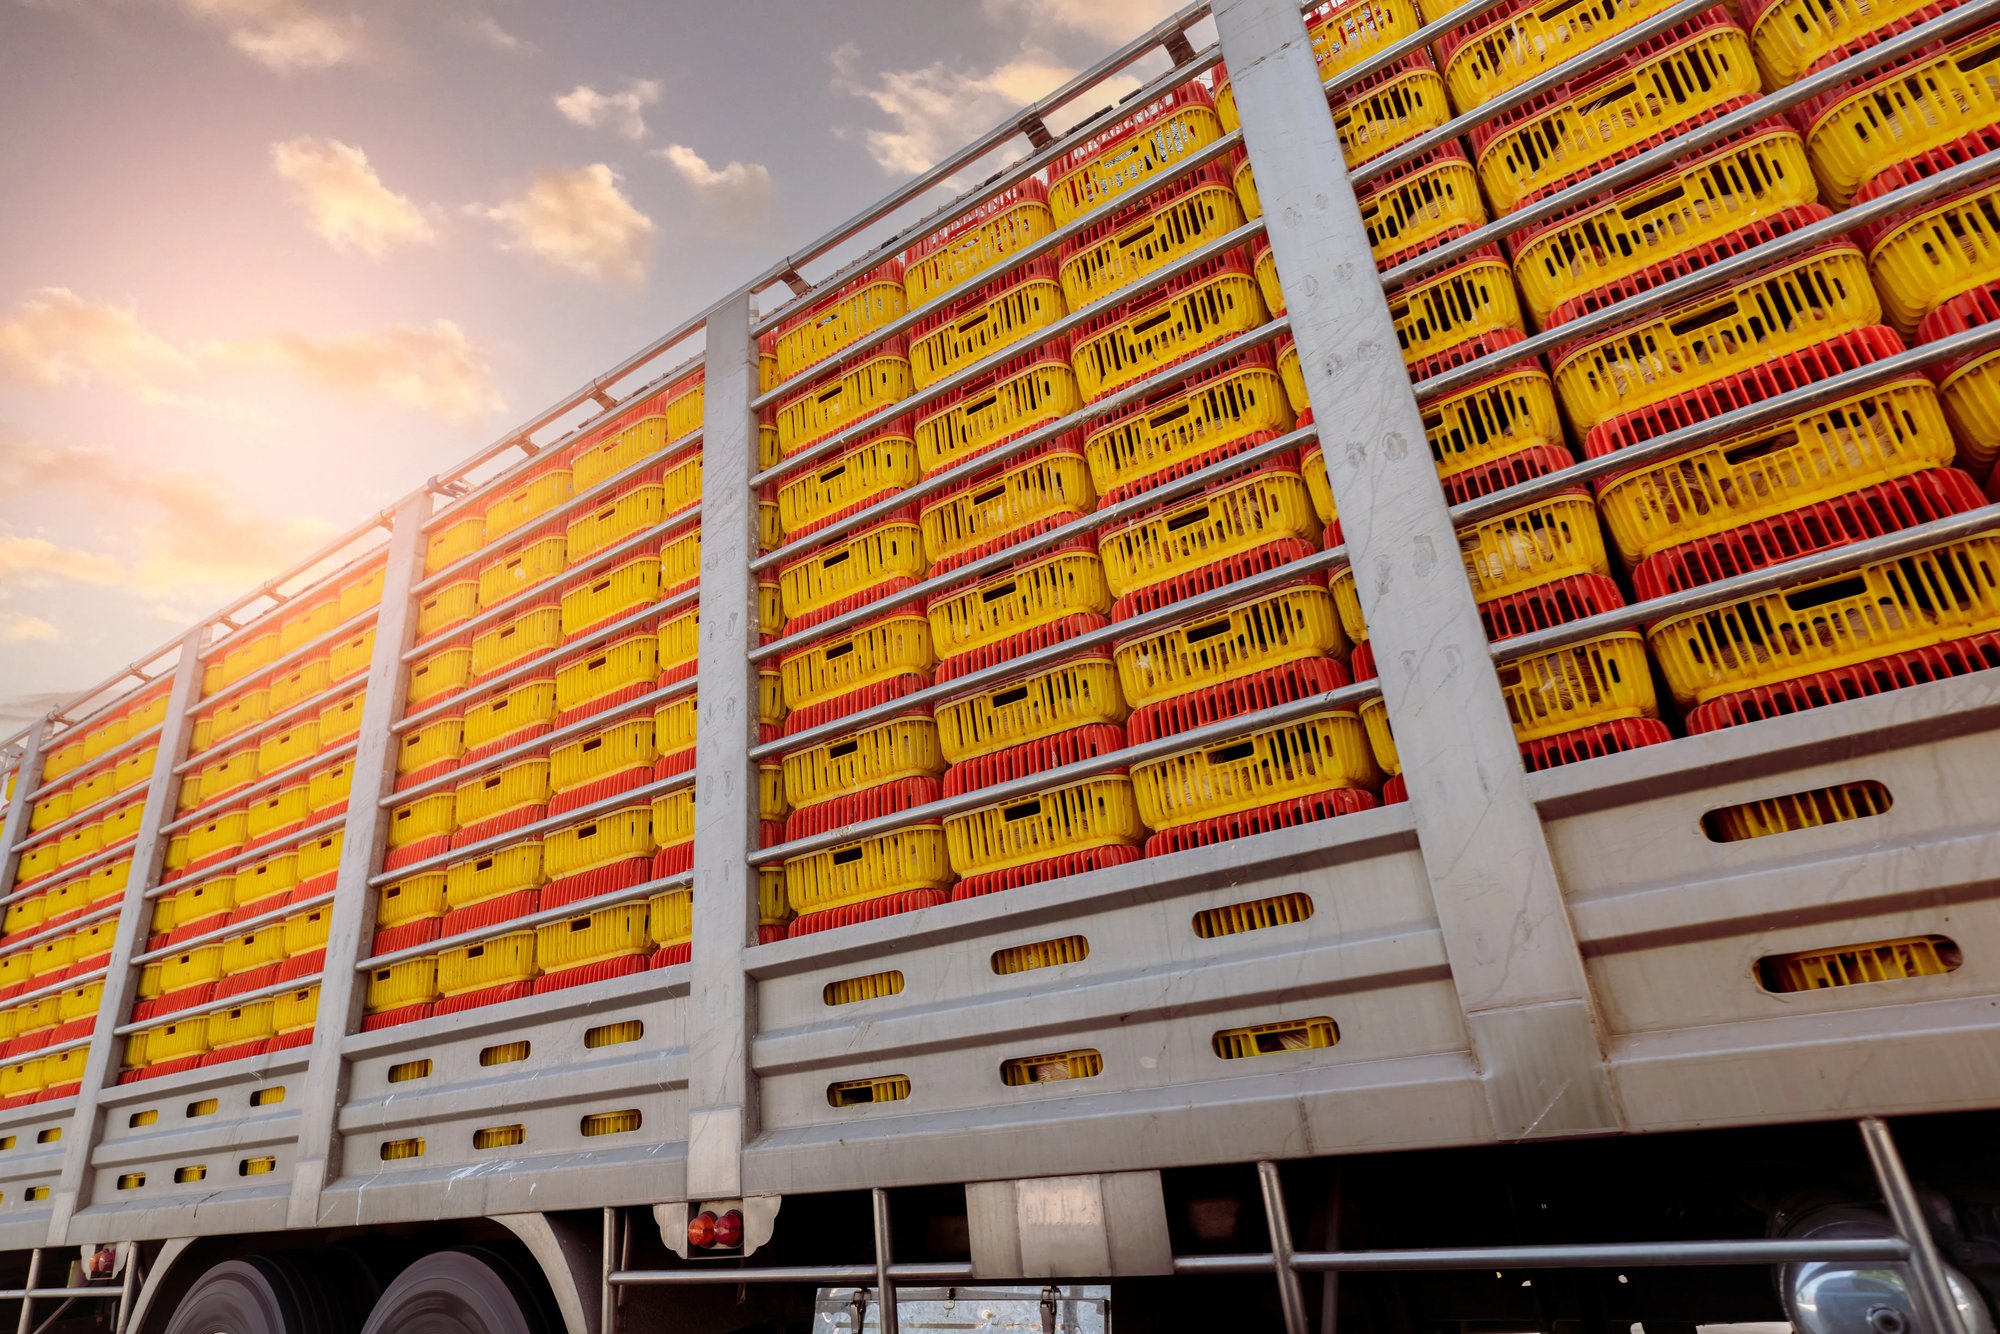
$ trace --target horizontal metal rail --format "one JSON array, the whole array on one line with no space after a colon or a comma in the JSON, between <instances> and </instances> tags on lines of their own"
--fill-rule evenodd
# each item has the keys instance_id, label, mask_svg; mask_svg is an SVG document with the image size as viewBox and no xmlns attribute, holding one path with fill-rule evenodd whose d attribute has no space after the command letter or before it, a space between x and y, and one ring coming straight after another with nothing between
<instances>
[{"instance_id":1,"label":"horizontal metal rail","mask_svg":"<svg viewBox=\"0 0 2000 1334\"><path fill-rule=\"evenodd\" d=\"M1323 1273L1416 1271L1679 1267L1734 1265L1774 1265L1815 1262L1894 1263L1909 1259L1910 1245L1899 1238L1819 1240L1761 1239L1421 1249L1294 1253L1291 1265L1297 1270ZM1176 1275L1220 1275L1274 1273L1276 1264L1273 1254L1250 1254L1174 1257Z\"/></svg>"},{"instance_id":2,"label":"horizontal metal rail","mask_svg":"<svg viewBox=\"0 0 2000 1334\"><path fill-rule=\"evenodd\" d=\"M114 1036L125 1037L135 1033L271 998L318 983L324 972L323 968L299 976L224 997L217 997L164 1014L153 1016L144 1021L128 1022L113 1028Z\"/></svg>"},{"instance_id":3,"label":"horizontal metal rail","mask_svg":"<svg viewBox=\"0 0 2000 1334\"><path fill-rule=\"evenodd\" d=\"M0 1300L43 1299L117 1299L123 1294L120 1287L41 1288L0 1289Z\"/></svg>"},{"instance_id":4,"label":"horizontal metal rail","mask_svg":"<svg viewBox=\"0 0 2000 1334\"><path fill-rule=\"evenodd\" d=\"M33 1001L59 994L76 986L85 985L102 978L106 975L107 967L100 966L84 973L58 980L8 998L6 1005L10 1009L25 1005ZM38 1055L43 1054L39 1049L32 1054Z\"/></svg>"},{"instance_id":5,"label":"horizontal metal rail","mask_svg":"<svg viewBox=\"0 0 2000 1334\"><path fill-rule=\"evenodd\" d=\"M513 684L545 672L559 660L578 655L648 621L672 616L698 605L698 588L692 588L634 611L585 634L568 639L552 649L492 673L454 693L414 711L392 725L391 732L396 736Z\"/></svg>"},{"instance_id":6,"label":"horizontal metal rail","mask_svg":"<svg viewBox=\"0 0 2000 1334\"><path fill-rule=\"evenodd\" d=\"M307 660L375 621L381 608L377 605L368 607L308 642L284 653L270 663L255 669L242 678L196 701L191 712L196 716L212 712L214 708L248 691L259 682L297 663Z\"/></svg>"},{"instance_id":7,"label":"horizontal metal rail","mask_svg":"<svg viewBox=\"0 0 2000 1334\"><path fill-rule=\"evenodd\" d=\"M539 909L535 912L499 922L490 923L449 936L362 959L355 966L357 972L366 972L453 949L563 921L679 888L692 888L692 873L678 873L558 906Z\"/></svg>"},{"instance_id":8,"label":"horizontal metal rail","mask_svg":"<svg viewBox=\"0 0 2000 1334\"><path fill-rule=\"evenodd\" d=\"M89 761L84 765L56 779L43 781L33 791L26 794L27 799L32 800L43 796L56 788L71 784L79 779L102 769L108 764L114 765L119 760L160 736L164 724L155 724Z\"/></svg>"},{"instance_id":9,"label":"horizontal metal rail","mask_svg":"<svg viewBox=\"0 0 2000 1334\"><path fill-rule=\"evenodd\" d=\"M576 493L522 526L421 578L413 586L413 593L419 595L453 582L466 573L491 562L496 553L520 541L538 528L590 507L601 500L615 497L630 483L649 470L699 444L703 433L698 429L678 438L583 492Z\"/></svg>"},{"instance_id":10,"label":"horizontal metal rail","mask_svg":"<svg viewBox=\"0 0 2000 1334\"><path fill-rule=\"evenodd\" d=\"M144 896L151 899L203 882L231 869L268 856L278 849L278 844L271 847L244 850L204 867L197 873L183 872L176 878L148 888ZM344 813L310 825L284 838L291 846L298 847L324 834L341 831L344 827L345 817Z\"/></svg>"},{"instance_id":11,"label":"horizontal metal rail","mask_svg":"<svg viewBox=\"0 0 2000 1334\"><path fill-rule=\"evenodd\" d=\"M790 1283L826 1286L874 1286L879 1276L874 1264L776 1267L758 1268L705 1263L685 1270L616 1270L608 1276L614 1286L688 1286L709 1283ZM974 1277L973 1266L968 1262L915 1262L888 1265L888 1275L893 1279L943 1284Z\"/></svg>"},{"instance_id":12,"label":"horizontal metal rail","mask_svg":"<svg viewBox=\"0 0 2000 1334\"><path fill-rule=\"evenodd\" d=\"M549 596L557 590L551 587L602 571L630 557L644 554L644 547L674 533L699 524L701 507L698 501L679 510L670 517L568 566L559 574L522 589L463 622L449 626L419 642L402 654L402 662L413 663L438 652L449 641L473 635L500 621L530 603Z\"/></svg>"},{"instance_id":13,"label":"horizontal metal rail","mask_svg":"<svg viewBox=\"0 0 2000 1334\"><path fill-rule=\"evenodd\" d=\"M16 932L0 944L0 958L27 951L55 936L70 934L82 927L119 916L121 905L117 900L108 900L104 905L86 912L53 928L39 925L24 932ZM13 1005L15 997L7 1003Z\"/></svg>"},{"instance_id":14,"label":"horizontal metal rail","mask_svg":"<svg viewBox=\"0 0 2000 1334\"><path fill-rule=\"evenodd\" d=\"M1117 293L1087 305L1029 333L931 385L833 433L751 477L752 488L761 489L835 455L850 444L878 432L886 423L940 400L1017 359L1025 346L1059 338L1229 252L1246 246L1264 233L1264 222L1258 218L1148 273L1144 278ZM813 546L852 530L863 515L852 515L812 535ZM782 559L797 559L797 542L752 562L753 572Z\"/></svg>"},{"instance_id":15,"label":"horizontal metal rail","mask_svg":"<svg viewBox=\"0 0 2000 1334\"><path fill-rule=\"evenodd\" d=\"M1995 150L1790 232L1657 285L1421 381L1414 388L1420 401L1433 401L1519 363L1668 309L1680 302L1827 243L1845 239L1852 230L1967 188L2000 169L2000 150Z\"/></svg>"},{"instance_id":16,"label":"horizontal metal rail","mask_svg":"<svg viewBox=\"0 0 2000 1334\"><path fill-rule=\"evenodd\" d=\"M50 876L21 885L5 895L0 895L0 907L74 883L100 867L117 860L121 855L129 856L137 837L127 837L110 847L102 849L88 857L64 867Z\"/></svg>"},{"instance_id":17,"label":"horizontal metal rail","mask_svg":"<svg viewBox=\"0 0 2000 1334\"><path fill-rule=\"evenodd\" d=\"M481 775L523 759L539 758L568 741L593 734L621 719L696 692L699 683L693 675L634 699L616 705L470 763L463 763L448 772L381 797L379 804L384 809L400 806L445 788L454 788Z\"/></svg>"},{"instance_id":18,"label":"horizontal metal rail","mask_svg":"<svg viewBox=\"0 0 2000 1334\"><path fill-rule=\"evenodd\" d=\"M80 811L76 811L59 822L36 831L25 831L22 837L9 849L0 849L18 854L60 837L62 833L91 823L91 816L100 816L116 806L122 799L129 800L133 794L142 792L143 783L126 789L108 794ZM101 770L104 766L93 761L92 769ZM157 735L159 728L149 729L149 734Z\"/></svg>"},{"instance_id":19,"label":"horizontal metal rail","mask_svg":"<svg viewBox=\"0 0 2000 1334\"><path fill-rule=\"evenodd\" d=\"M586 820L594 816L649 801L654 797L694 785L695 774L690 772L652 781L624 792L613 794L562 813L425 858L399 868L372 876L369 881L370 887L378 887L477 856L486 851L513 845Z\"/></svg>"},{"instance_id":20,"label":"horizontal metal rail","mask_svg":"<svg viewBox=\"0 0 2000 1334\"><path fill-rule=\"evenodd\" d=\"M1851 80L1869 75L1882 66L1935 42L1967 32L2000 13L2000 0L1966 0L1958 7L1762 97L1757 102L1681 132L1674 139L1594 172L1590 177L1532 204L1526 204L1390 271L1384 280L1402 283L1443 268L1530 225L1546 221L1667 168L1685 163L1690 152L1719 142Z\"/></svg>"},{"instance_id":21,"label":"horizontal metal rail","mask_svg":"<svg viewBox=\"0 0 2000 1334\"><path fill-rule=\"evenodd\" d=\"M163 825L162 833L170 835L199 823L217 807L225 802L232 803L252 801L268 792L291 784L303 778L308 779L318 772L352 755L358 747L358 739L349 739L319 751L294 764L220 796L212 802L204 799L203 804Z\"/></svg>"},{"instance_id":22,"label":"horizontal metal rail","mask_svg":"<svg viewBox=\"0 0 2000 1334\"><path fill-rule=\"evenodd\" d=\"M211 743L206 749L192 753L175 764L173 770L177 776L214 764L219 758L238 752L253 744L259 744L271 734L283 730L291 724L324 711L340 701L348 691L366 682L366 666L291 706L226 738Z\"/></svg>"},{"instance_id":23,"label":"horizontal metal rail","mask_svg":"<svg viewBox=\"0 0 2000 1334\"><path fill-rule=\"evenodd\" d=\"M251 917L235 921L163 947L142 951L130 960L135 967L152 963L192 950L224 941L282 921L301 912L330 904L334 896L333 891L328 890L300 900L284 902Z\"/></svg>"}]
</instances>

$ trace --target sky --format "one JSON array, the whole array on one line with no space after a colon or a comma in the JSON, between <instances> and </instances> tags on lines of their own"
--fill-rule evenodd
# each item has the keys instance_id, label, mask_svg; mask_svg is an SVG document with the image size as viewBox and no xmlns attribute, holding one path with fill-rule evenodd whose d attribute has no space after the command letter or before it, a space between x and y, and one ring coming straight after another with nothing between
<instances>
[{"instance_id":1,"label":"sky","mask_svg":"<svg viewBox=\"0 0 2000 1334\"><path fill-rule=\"evenodd\" d=\"M0 481L0 723L17 724L112 673L520 423L1179 7L1171 0L0 0ZM1084 114L1135 85L1123 77L1077 111Z\"/></svg>"}]
</instances>

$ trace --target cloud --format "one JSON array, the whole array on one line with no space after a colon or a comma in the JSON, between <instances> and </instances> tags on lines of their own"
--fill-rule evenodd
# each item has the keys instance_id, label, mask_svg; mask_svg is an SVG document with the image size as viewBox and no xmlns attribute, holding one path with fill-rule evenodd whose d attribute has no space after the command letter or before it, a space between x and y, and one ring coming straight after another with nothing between
<instances>
[{"instance_id":1,"label":"cloud","mask_svg":"<svg viewBox=\"0 0 2000 1334\"><path fill-rule=\"evenodd\" d=\"M115 560L41 538L0 532L0 587L40 587L61 580L100 586L117 585L124 579L124 568Z\"/></svg>"},{"instance_id":2,"label":"cloud","mask_svg":"<svg viewBox=\"0 0 2000 1334\"><path fill-rule=\"evenodd\" d=\"M643 139L647 132L642 109L657 104L663 87L657 80L629 80L624 91L611 94L602 93L586 85L579 85L568 94L554 98L555 105L564 116L575 124L588 128L604 126L633 140Z\"/></svg>"},{"instance_id":3,"label":"cloud","mask_svg":"<svg viewBox=\"0 0 2000 1334\"><path fill-rule=\"evenodd\" d=\"M335 10L312 0L177 0L181 8L195 19L223 28L233 48L275 72L327 68L358 60L366 49L366 31L360 16Z\"/></svg>"},{"instance_id":4,"label":"cloud","mask_svg":"<svg viewBox=\"0 0 2000 1334\"><path fill-rule=\"evenodd\" d=\"M539 174L522 196L493 207L473 206L470 212L501 224L508 234L507 248L527 250L571 271L597 279L636 284L644 280L651 256L655 226L619 189L620 176L600 162L573 171L551 170Z\"/></svg>"},{"instance_id":5,"label":"cloud","mask_svg":"<svg viewBox=\"0 0 2000 1334\"><path fill-rule=\"evenodd\" d=\"M987 15L1017 29L1038 30L1053 26L1075 31L1098 39L1120 42L1133 38L1172 15L1182 6L1183 0L983 0Z\"/></svg>"},{"instance_id":6,"label":"cloud","mask_svg":"<svg viewBox=\"0 0 2000 1334\"><path fill-rule=\"evenodd\" d=\"M16 614L12 615L0 615L0 642L19 643L36 642L55 643L66 637L59 628L43 618L29 615Z\"/></svg>"},{"instance_id":7,"label":"cloud","mask_svg":"<svg viewBox=\"0 0 2000 1334\"><path fill-rule=\"evenodd\" d=\"M524 56L536 54L537 49L534 44L508 31L489 15L479 15L468 23L467 30L470 35L500 51Z\"/></svg>"},{"instance_id":8,"label":"cloud","mask_svg":"<svg viewBox=\"0 0 2000 1334\"><path fill-rule=\"evenodd\" d=\"M408 198L384 185L362 149L334 140L301 137L272 145L273 164L308 214L316 231L337 249L358 251L375 258L398 246L433 243L438 233L427 213Z\"/></svg>"},{"instance_id":9,"label":"cloud","mask_svg":"<svg viewBox=\"0 0 2000 1334\"><path fill-rule=\"evenodd\" d=\"M866 99L895 124L893 129L866 129L863 140L871 156L885 172L901 176L920 173L1003 118L1057 88L1073 76L1076 70L1045 52L1025 46L1013 60L981 73L937 62L917 69L881 72L872 82L856 77L857 50L849 44L830 53L835 69L833 89ZM1108 83L1104 90L1114 96L1121 90Z\"/></svg>"},{"instance_id":10,"label":"cloud","mask_svg":"<svg viewBox=\"0 0 2000 1334\"><path fill-rule=\"evenodd\" d=\"M691 147L676 144L655 151L702 197L712 202L726 214L741 221L754 221L766 216L774 191L771 173L763 164L732 161L720 168L713 167Z\"/></svg>"},{"instance_id":11,"label":"cloud","mask_svg":"<svg viewBox=\"0 0 2000 1334\"><path fill-rule=\"evenodd\" d=\"M506 407L480 351L453 321L439 319L428 327L396 326L380 331L315 339L299 333L285 332L207 344L204 350L218 360L246 366L281 369L345 396L364 399L378 397L458 422L470 422Z\"/></svg>"},{"instance_id":12,"label":"cloud","mask_svg":"<svg viewBox=\"0 0 2000 1334\"><path fill-rule=\"evenodd\" d=\"M428 327L406 326L320 338L290 331L208 340L175 340L146 327L134 309L87 301L64 287L33 291L10 317L0 318L0 378L53 386L90 386L102 380L123 387L144 403L177 406L240 419L256 415L179 389L210 372L246 368L284 371L349 397L382 399L462 423L505 408L480 350L453 321L439 319Z\"/></svg>"}]
</instances>

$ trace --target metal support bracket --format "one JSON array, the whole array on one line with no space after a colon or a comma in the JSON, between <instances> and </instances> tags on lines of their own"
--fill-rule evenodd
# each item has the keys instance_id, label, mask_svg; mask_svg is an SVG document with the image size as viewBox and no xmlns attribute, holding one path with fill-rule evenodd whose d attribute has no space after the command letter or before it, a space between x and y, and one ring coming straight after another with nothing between
<instances>
[{"instance_id":1,"label":"metal support bracket","mask_svg":"<svg viewBox=\"0 0 2000 1334\"><path fill-rule=\"evenodd\" d=\"M753 997L745 969L745 949L757 939L758 872L746 860L758 843L760 794L749 752L758 737L758 677L749 655L759 635L758 595L747 557L758 549L757 509L749 483L755 455L755 419L750 405L757 384L750 297L740 296L711 312L708 319L703 440L703 530L698 641L698 695L693 876L688 1108L687 1193L694 1199L742 1196L742 1147L757 1123L749 1060Z\"/></svg>"},{"instance_id":2,"label":"metal support bracket","mask_svg":"<svg viewBox=\"0 0 2000 1334\"><path fill-rule=\"evenodd\" d=\"M1325 459L1408 782L1420 844L1472 1051L1480 1064L1496 1132L1505 1138L1611 1132L1621 1127L1581 957L1497 681L1425 435L1301 15L1294 0L1217 0L1213 10L1292 323Z\"/></svg>"}]
</instances>

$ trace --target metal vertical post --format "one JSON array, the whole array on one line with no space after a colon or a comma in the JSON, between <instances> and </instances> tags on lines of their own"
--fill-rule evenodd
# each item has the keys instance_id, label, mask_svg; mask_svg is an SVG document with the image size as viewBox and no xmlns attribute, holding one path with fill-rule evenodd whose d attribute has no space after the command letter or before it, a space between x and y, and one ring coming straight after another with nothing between
<instances>
[{"instance_id":1,"label":"metal vertical post","mask_svg":"<svg viewBox=\"0 0 2000 1334\"><path fill-rule=\"evenodd\" d=\"M180 782L173 771L187 753L195 706L199 701L203 672L200 656L207 630L198 627L183 639L173 673L153 769L147 781L145 800L106 970L103 992L77 1095L57 1184L51 1196L50 1245L65 1244L71 1218L80 1206L94 1148L102 1133L100 1099L115 1075L115 1058L123 1052L123 1041L113 1031L130 1014L137 994L138 971L130 960L144 949L152 914L145 890L157 883L168 840L162 830L174 818Z\"/></svg>"},{"instance_id":2,"label":"metal vertical post","mask_svg":"<svg viewBox=\"0 0 2000 1334\"><path fill-rule=\"evenodd\" d=\"M711 312L707 319L700 596L690 1024L688 1035L688 1107L687 1192L695 1200L739 1197L742 1193L741 1153L756 1117L749 1075L750 996L744 954L756 938L757 871L747 863L759 830L758 783L748 753L758 734L758 678L748 656L758 637L758 598L748 561L758 550L757 508L749 483L755 460L756 425L750 403L756 388L750 297L741 294Z\"/></svg>"},{"instance_id":3,"label":"metal vertical post","mask_svg":"<svg viewBox=\"0 0 2000 1334\"><path fill-rule=\"evenodd\" d=\"M872 1214L878 1299L881 1314L879 1323L881 1334L899 1334L899 1309L895 1286L889 1272L893 1261L890 1212L887 1191L877 1186L872 1191Z\"/></svg>"},{"instance_id":4,"label":"metal vertical post","mask_svg":"<svg viewBox=\"0 0 2000 1334\"><path fill-rule=\"evenodd\" d=\"M1614 1131L1621 1125L1579 951L1502 697L1380 283L1296 0L1217 0L1213 9L1254 171L1332 486L1408 784L1421 849L1471 1046L1482 1070L1494 1127L1503 1138Z\"/></svg>"},{"instance_id":5,"label":"metal vertical post","mask_svg":"<svg viewBox=\"0 0 2000 1334\"><path fill-rule=\"evenodd\" d=\"M431 511L431 494L422 492L403 501L394 514L352 776L313 1033L300 1108L288 1223L297 1228L316 1224L320 1196L337 1166L336 1122L346 1074L340 1048L353 1028L363 996L356 965L367 954L374 918L375 896L368 883L380 863L387 814L380 804L393 784L398 740L391 729L404 707L408 674L401 659L415 638L416 616L412 586L421 575L425 544L424 523Z\"/></svg>"},{"instance_id":6,"label":"metal vertical post","mask_svg":"<svg viewBox=\"0 0 2000 1334\"><path fill-rule=\"evenodd\" d=\"M30 796L40 784L49 719L43 719L29 729L16 773L14 793L0 826L0 896L11 893L14 887L18 864L17 846L29 832Z\"/></svg>"},{"instance_id":7,"label":"metal vertical post","mask_svg":"<svg viewBox=\"0 0 2000 1334\"><path fill-rule=\"evenodd\" d=\"M1965 1326L1942 1259L1924 1215L1919 1200L1885 1122L1870 1116L1859 1123L1864 1144L1896 1230L1910 1248L1909 1270L1912 1291L1926 1328L1943 1334L1963 1334Z\"/></svg>"},{"instance_id":8,"label":"metal vertical post","mask_svg":"<svg viewBox=\"0 0 2000 1334\"><path fill-rule=\"evenodd\" d=\"M1262 1160L1256 1165L1279 1290L1281 1312L1287 1334L1308 1334L1302 1283L1293 1263L1294 1247L1278 1166L1274 1161Z\"/></svg>"},{"instance_id":9,"label":"metal vertical post","mask_svg":"<svg viewBox=\"0 0 2000 1334\"><path fill-rule=\"evenodd\" d=\"M600 1304L598 1334L615 1334L617 1322L617 1293L610 1276L618 1266L619 1212L615 1207L606 1207L602 1212L600 1282Z\"/></svg>"},{"instance_id":10,"label":"metal vertical post","mask_svg":"<svg viewBox=\"0 0 2000 1334\"><path fill-rule=\"evenodd\" d=\"M17 1334L28 1334L32 1327L33 1292L39 1287L44 1251L38 1247L31 1251L17 1325Z\"/></svg>"},{"instance_id":11,"label":"metal vertical post","mask_svg":"<svg viewBox=\"0 0 2000 1334\"><path fill-rule=\"evenodd\" d=\"M122 1243L124 1255L124 1266L121 1274L120 1289L111 1334L126 1334L139 1281L140 1255L139 1243L134 1242Z\"/></svg>"}]
</instances>

